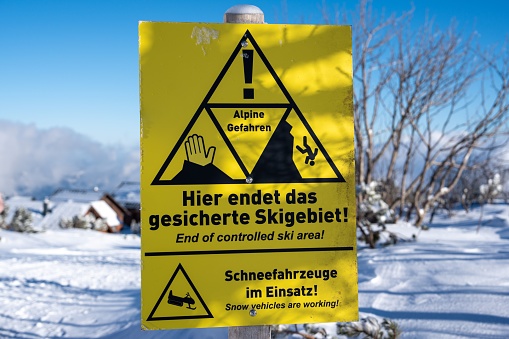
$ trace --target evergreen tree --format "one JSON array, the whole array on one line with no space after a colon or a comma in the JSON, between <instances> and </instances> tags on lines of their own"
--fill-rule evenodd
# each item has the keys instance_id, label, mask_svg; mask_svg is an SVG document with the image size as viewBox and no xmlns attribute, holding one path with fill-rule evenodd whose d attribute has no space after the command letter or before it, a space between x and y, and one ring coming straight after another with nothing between
<instances>
[{"instance_id":1,"label":"evergreen tree","mask_svg":"<svg viewBox=\"0 0 509 339\"><path fill-rule=\"evenodd\" d=\"M12 220L10 226L11 230L18 232L32 233L36 232L33 226L33 219L32 214L28 210L23 207L19 207L15 212Z\"/></svg>"},{"instance_id":2,"label":"evergreen tree","mask_svg":"<svg viewBox=\"0 0 509 339\"><path fill-rule=\"evenodd\" d=\"M7 205L4 205L4 207L2 211L0 213L0 229L8 229L8 225L6 220L9 208Z\"/></svg>"}]
</instances>

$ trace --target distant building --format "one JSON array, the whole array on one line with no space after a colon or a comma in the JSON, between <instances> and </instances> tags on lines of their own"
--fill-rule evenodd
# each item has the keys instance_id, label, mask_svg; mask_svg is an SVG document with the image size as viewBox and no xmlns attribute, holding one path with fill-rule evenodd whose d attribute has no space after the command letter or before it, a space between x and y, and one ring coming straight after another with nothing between
<instances>
[{"instance_id":1,"label":"distant building","mask_svg":"<svg viewBox=\"0 0 509 339\"><path fill-rule=\"evenodd\" d=\"M90 203L77 202L71 201L64 202L54 203L50 201L50 206L52 206L49 213L47 213L37 226L40 229L49 229L57 227L60 224L61 220L72 220L73 217L78 216L83 216L86 212L90 206Z\"/></svg>"},{"instance_id":2,"label":"distant building","mask_svg":"<svg viewBox=\"0 0 509 339\"><path fill-rule=\"evenodd\" d=\"M113 233L117 233L122 230L123 224L119 219L117 213L105 200L101 200L91 202L90 206L84 216L92 216L95 220L102 219L106 223L108 232Z\"/></svg>"},{"instance_id":3,"label":"distant building","mask_svg":"<svg viewBox=\"0 0 509 339\"><path fill-rule=\"evenodd\" d=\"M117 202L115 198L108 194L104 194L101 199L101 201L103 201L108 204L109 207L116 213L117 217L121 223L122 226L121 229L125 226L130 227L133 217L132 213L125 207L118 202Z\"/></svg>"},{"instance_id":4,"label":"distant building","mask_svg":"<svg viewBox=\"0 0 509 339\"><path fill-rule=\"evenodd\" d=\"M90 203L90 202L100 200L104 193L103 191L96 189L88 189L90 190L82 189L58 189L48 198L53 202L57 203L62 202L67 202Z\"/></svg>"},{"instance_id":5,"label":"distant building","mask_svg":"<svg viewBox=\"0 0 509 339\"><path fill-rule=\"evenodd\" d=\"M135 182L125 181L120 184L111 194L115 201L128 210L131 216L131 223L140 223L140 182Z\"/></svg>"},{"instance_id":6,"label":"distant building","mask_svg":"<svg viewBox=\"0 0 509 339\"><path fill-rule=\"evenodd\" d=\"M84 189L58 189L50 196L41 201L29 197L13 196L4 202L0 194L0 214L5 208L5 204L9 207L5 222L9 223L17 209L22 207L32 213L34 228L41 230L59 227L61 221L71 221L75 217L85 217L93 222L105 223L108 228L103 230L114 233L130 229L134 226L139 225L140 219L140 194L139 183L133 182L122 182L113 193L109 194L96 188L88 190Z\"/></svg>"}]
</instances>

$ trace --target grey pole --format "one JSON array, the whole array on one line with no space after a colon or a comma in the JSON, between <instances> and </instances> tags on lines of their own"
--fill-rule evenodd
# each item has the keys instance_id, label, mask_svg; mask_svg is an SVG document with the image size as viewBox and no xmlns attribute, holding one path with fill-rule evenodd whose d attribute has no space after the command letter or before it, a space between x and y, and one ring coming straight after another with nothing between
<instances>
[{"instance_id":1,"label":"grey pole","mask_svg":"<svg viewBox=\"0 0 509 339\"><path fill-rule=\"evenodd\" d=\"M223 20L226 23L243 23L264 24L264 13L258 7L251 5L237 5L230 8L225 12ZM231 339L270 339L271 335L270 330L270 326L264 325L260 326L229 327L228 338Z\"/></svg>"},{"instance_id":2,"label":"grey pole","mask_svg":"<svg viewBox=\"0 0 509 339\"><path fill-rule=\"evenodd\" d=\"M264 24L264 13L258 7L251 5L241 4L243 5L236 5L228 9L225 13L223 19L224 23L243 23Z\"/></svg>"}]
</instances>

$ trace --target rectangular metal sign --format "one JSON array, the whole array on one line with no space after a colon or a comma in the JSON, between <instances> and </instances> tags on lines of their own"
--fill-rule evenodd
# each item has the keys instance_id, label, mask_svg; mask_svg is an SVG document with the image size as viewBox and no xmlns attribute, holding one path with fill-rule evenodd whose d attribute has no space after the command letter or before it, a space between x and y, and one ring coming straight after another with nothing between
<instances>
[{"instance_id":1,"label":"rectangular metal sign","mask_svg":"<svg viewBox=\"0 0 509 339\"><path fill-rule=\"evenodd\" d=\"M139 26L141 129L142 305L142 326L146 329L160 329L260 325L264 324L350 321L358 319L352 87L352 62L351 29L347 26L220 24L141 22Z\"/></svg>"}]
</instances>

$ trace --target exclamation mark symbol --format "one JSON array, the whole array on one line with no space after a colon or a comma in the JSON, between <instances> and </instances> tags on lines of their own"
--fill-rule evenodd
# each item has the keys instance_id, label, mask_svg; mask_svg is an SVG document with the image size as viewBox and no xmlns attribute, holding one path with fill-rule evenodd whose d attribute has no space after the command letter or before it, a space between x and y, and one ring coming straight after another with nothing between
<instances>
[{"instance_id":1,"label":"exclamation mark symbol","mask_svg":"<svg viewBox=\"0 0 509 339\"><path fill-rule=\"evenodd\" d=\"M243 50L243 56L244 76L244 80L246 84L252 84L253 61L253 50ZM254 89L252 88L244 88L243 93L244 99L254 99Z\"/></svg>"},{"instance_id":2,"label":"exclamation mark symbol","mask_svg":"<svg viewBox=\"0 0 509 339\"><path fill-rule=\"evenodd\" d=\"M348 222L348 208L344 208L344 214L343 212L344 218L344 222Z\"/></svg>"}]
</instances>

